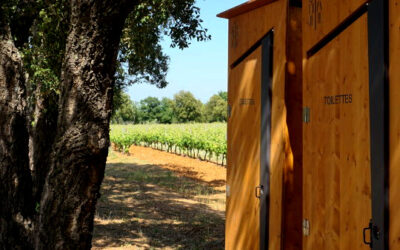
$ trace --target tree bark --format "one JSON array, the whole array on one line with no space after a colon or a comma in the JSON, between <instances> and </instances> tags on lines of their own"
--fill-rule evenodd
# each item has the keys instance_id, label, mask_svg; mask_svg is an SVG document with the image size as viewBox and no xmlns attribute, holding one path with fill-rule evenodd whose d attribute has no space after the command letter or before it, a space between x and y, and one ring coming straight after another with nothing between
<instances>
[{"instance_id":1,"label":"tree bark","mask_svg":"<svg viewBox=\"0 0 400 250\"><path fill-rule=\"evenodd\" d=\"M29 166L28 149L28 143L25 78L21 57L11 38L11 33L9 27L6 23L3 13L0 12L0 124L0 230L0 249L32 249L32 237L34 225L34 207L31 194L32 190L32 184Z\"/></svg>"},{"instance_id":2,"label":"tree bark","mask_svg":"<svg viewBox=\"0 0 400 250\"><path fill-rule=\"evenodd\" d=\"M61 96L58 104L57 121L48 120L45 114L41 112L40 105L49 105L48 100L38 98L33 124L29 124L26 100L26 81L20 54L13 42L10 29L0 5L0 198L0 249L90 249L92 236L95 208L104 174L104 170L109 146L109 125L112 108L113 87L119 43L125 20L130 12L140 0L71 0L70 31L67 41L61 80ZM29 132L32 139L29 147Z\"/></svg>"},{"instance_id":3,"label":"tree bark","mask_svg":"<svg viewBox=\"0 0 400 250\"><path fill-rule=\"evenodd\" d=\"M100 185L103 179L109 144L109 125L112 108L112 102L114 78L119 42L125 20L129 12L138 1L86 0L71 0L71 8L70 33L68 37L61 81L62 89L59 105L59 111L57 125L57 132L50 160L49 172L43 189L35 248L40 249L90 249L92 236L95 207L99 194Z\"/></svg>"},{"instance_id":4,"label":"tree bark","mask_svg":"<svg viewBox=\"0 0 400 250\"><path fill-rule=\"evenodd\" d=\"M29 148L30 168L32 173L33 189L32 191L35 204L40 203L43 188L50 165L50 158L57 130L57 121L58 111L57 104L58 98L55 94L44 97L41 95L40 86L38 86L34 93L30 94L35 96L34 110L28 113L32 114L29 118L30 125L29 128Z\"/></svg>"}]
</instances>

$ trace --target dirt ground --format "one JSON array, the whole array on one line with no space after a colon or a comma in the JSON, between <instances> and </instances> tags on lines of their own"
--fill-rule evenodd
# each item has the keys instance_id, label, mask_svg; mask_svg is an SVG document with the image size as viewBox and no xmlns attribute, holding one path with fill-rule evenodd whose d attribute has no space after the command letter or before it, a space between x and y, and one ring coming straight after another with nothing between
<instances>
[{"instance_id":1,"label":"dirt ground","mask_svg":"<svg viewBox=\"0 0 400 250\"><path fill-rule=\"evenodd\" d=\"M215 164L167 153L155 149L133 146L128 156L111 150L108 157L106 171L97 208L93 240L93 249L224 249L224 237L225 185L226 169Z\"/></svg>"}]
</instances>

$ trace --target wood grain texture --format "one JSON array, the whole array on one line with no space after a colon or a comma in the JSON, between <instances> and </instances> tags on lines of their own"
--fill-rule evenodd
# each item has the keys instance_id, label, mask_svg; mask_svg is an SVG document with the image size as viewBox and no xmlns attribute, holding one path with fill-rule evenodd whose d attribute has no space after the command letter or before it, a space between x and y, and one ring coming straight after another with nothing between
<instances>
[{"instance_id":1,"label":"wood grain texture","mask_svg":"<svg viewBox=\"0 0 400 250\"><path fill-rule=\"evenodd\" d=\"M264 6L262 7L230 19L229 24L229 42L228 65L230 65L241 56L254 44L258 41L274 27L277 29L281 28L285 28L287 11L287 4L285 0L280 0Z\"/></svg>"},{"instance_id":2,"label":"wood grain texture","mask_svg":"<svg viewBox=\"0 0 400 250\"><path fill-rule=\"evenodd\" d=\"M226 223L226 249L259 249L259 205L254 193L255 186L259 185L260 173L260 128L261 108L260 104L261 68L261 46L235 68L229 70L228 102L232 109L232 115L228 122L228 159L227 184L231 188L227 200ZM285 94L286 34L286 20L287 2L282 0L236 17L230 20L229 65L238 58L269 31L274 28L273 67L272 96L270 182L270 193L269 249L281 249L282 225L282 192L283 170L286 163L285 154L287 134L286 121ZM254 105L239 106L240 99L254 99Z\"/></svg>"},{"instance_id":3,"label":"wood grain texture","mask_svg":"<svg viewBox=\"0 0 400 250\"><path fill-rule=\"evenodd\" d=\"M231 115L228 125L228 157L227 184L230 188L229 195L227 199L226 222L226 249L258 249L260 243L259 232L260 226L259 219L260 207L259 200L255 196L255 187L259 185L260 173L260 125L261 99L260 92L261 70L261 46L243 62L235 68L230 71L229 92L228 101L232 108ZM253 100L255 103L245 105L241 104L241 99Z\"/></svg>"},{"instance_id":4,"label":"wood grain texture","mask_svg":"<svg viewBox=\"0 0 400 250\"><path fill-rule=\"evenodd\" d=\"M277 0L250 0L242 4L232 8L217 15L218 17L230 19L237 16L253 10L276 1Z\"/></svg>"},{"instance_id":5,"label":"wood grain texture","mask_svg":"<svg viewBox=\"0 0 400 250\"><path fill-rule=\"evenodd\" d=\"M311 113L310 122L303 126L304 139L303 157L303 211L304 217L310 221L310 235L303 238L303 249L370 249L363 243L362 234L362 229L367 226L371 215L370 153L369 102L369 83L367 21L365 14L325 47L304 63L303 100L305 106L310 107ZM325 103L325 96L335 96L344 94L352 94L351 103L342 103L329 105Z\"/></svg>"},{"instance_id":6,"label":"wood grain texture","mask_svg":"<svg viewBox=\"0 0 400 250\"><path fill-rule=\"evenodd\" d=\"M368 1L366 0L303 0L303 32L304 36L303 45L305 50L308 50L326 35L346 18L350 15L363 4Z\"/></svg>"},{"instance_id":7,"label":"wood grain texture","mask_svg":"<svg viewBox=\"0 0 400 250\"><path fill-rule=\"evenodd\" d=\"M390 215L389 232L389 243L390 249L400 249L400 169L400 115L399 111L400 103L400 73L399 69L400 61L400 0L390 0L389 4L389 80L390 88L389 92L390 110L390 148L389 191L390 200L389 202L390 208L389 217Z\"/></svg>"},{"instance_id":8,"label":"wood grain texture","mask_svg":"<svg viewBox=\"0 0 400 250\"><path fill-rule=\"evenodd\" d=\"M286 70L285 99L287 110L287 126L288 128L286 154L286 165L284 171L284 175L283 228L283 249L288 250L294 250L301 249L302 245L302 149L303 145L302 138L302 49L302 9L297 7L288 7L287 37L286 44L287 59Z\"/></svg>"}]
</instances>

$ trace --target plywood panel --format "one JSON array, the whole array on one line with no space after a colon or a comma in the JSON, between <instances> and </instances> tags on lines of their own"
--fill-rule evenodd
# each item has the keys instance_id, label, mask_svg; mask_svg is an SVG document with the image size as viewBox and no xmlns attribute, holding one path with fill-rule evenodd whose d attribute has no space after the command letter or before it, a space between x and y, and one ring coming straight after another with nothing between
<instances>
[{"instance_id":1,"label":"plywood panel","mask_svg":"<svg viewBox=\"0 0 400 250\"><path fill-rule=\"evenodd\" d=\"M286 154L285 150L287 145L287 131L286 122L287 112L285 104L285 89L286 43L286 33L285 20L282 20L274 26L273 65L272 96L271 121L271 133L270 186L270 216L269 227L270 231L269 238L269 250L276 250L281 248L282 240L282 204L283 196L282 192L283 184L283 169L285 168L286 160Z\"/></svg>"},{"instance_id":2,"label":"plywood panel","mask_svg":"<svg viewBox=\"0 0 400 250\"><path fill-rule=\"evenodd\" d=\"M389 242L390 249L400 249L400 0L390 0L389 3L389 44L390 42L389 49L389 77L390 89L389 93L390 103L390 168L389 186L390 204Z\"/></svg>"},{"instance_id":3,"label":"plywood panel","mask_svg":"<svg viewBox=\"0 0 400 250\"><path fill-rule=\"evenodd\" d=\"M229 48L228 63L230 65L241 56L254 44L270 31L273 27L277 29L285 29L286 19L285 21L286 13L286 1L280 0L257 9L235 17L229 20Z\"/></svg>"},{"instance_id":4,"label":"plywood panel","mask_svg":"<svg viewBox=\"0 0 400 250\"><path fill-rule=\"evenodd\" d=\"M364 0L303 0L303 28L304 40L303 42L304 50L307 51L320 40L325 36L333 29L337 26L363 4L368 1Z\"/></svg>"},{"instance_id":5,"label":"plywood panel","mask_svg":"<svg viewBox=\"0 0 400 250\"><path fill-rule=\"evenodd\" d=\"M259 155L260 133L259 129L260 121L260 110L254 106L238 106L238 99L254 99L254 104L259 103L260 99L260 91L268 91L260 89L261 63L259 48L236 67L229 71L228 101L232 108L232 113L228 123L228 160L227 183L230 187L230 193L227 198L226 225L226 249L259 249L259 222L254 219L253 208L255 204L254 189L259 183ZM238 58L244 53L257 41L274 27L272 98L270 180L270 206L269 237L269 249L281 249L282 242L282 192L283 170L286 163L285 153L286 145L286 137L285 79L286 51L285 45L286 37L286 1L278 1L274 3L248 13L241 15L230 20L229 65L233 62L233 58ZM247 192L252 192L245 195L237 195L240 191L235 188L242 188ZM240 32L235 34L236 30L231 27L239 27ZM250 183L249 187L242 187L244 182ZM242 158L243 153L247 154L248 159ZM258 138L254 139L255 133L258 133ZM256 170L246 165L251 164ZM244 162L239 166L237 162ZM230 46L236 42L236 46ZM246 135L251 132L251 136ZM252 176L257 173L256 177Z\"/></svg>"},{"instance_id":6,"label":"plywood panel","mask_svg":"<svg viewBox=\"0 0 400 250\"><path fill-rule=\"evenodd\" d=\"M310 122L303 126L304 137L303 158L304 177L303 182L304 187L303 194L304 199L303 208L304 217L310 221L310 235L303 238L304 249L370 249L363 243L362 229L367 226L371 217L370 151L369 106L369 83L367 29L367 18L365 14L320 51L304 63L304 105L310 107Z\"/></svg>"},{"instance_id":7,"label":"plywood panel","mask_svg":"<svg viewBox=\"0 0 400 250\"><path fill-rule=\"evenodd\" d=\"M286 1L279 1L281 9L271 8L273 12L262 18L270 20L276 19L273 25L274 32L273 53L273 69L272 92L271 127L271 132L270 187L270 196L269 247L270 250L276 250L281 249L282 241L282 204L283 196L282 192L283 184L283 170L286 163L286 154L285 150L287 145L286 137L287 133L286 122L287 112L285 104L285 90L286 42L286 12L287 10ZM268 25L260 20L259 24Z\"/></svg>"},{"instance_id":8,"label":"plywood panel","mask_svg":"<svg viewBox=\"0 0 400 250\"><path fill-rule=\"evenodd\" d=\"M249 1L223 12L217 15L218 17L231 19L232 18L245 13L261 7L265 5L269 4L274 1L277 1L275 0L249 0Z\"/></svg>"},{"instance_id":9,"label":"plywood panel","mask_svg":"<svg viewBox=\"0 0 400 250\"><path fill-rule=\"evenodd\" d=\"M286 49L287 54L285 97L287 112L287 122L288 130L286 152L286 165L284 171L284 202L283 200L284 212L283 217L284 223L283 249L288 250L296 250L301 249L302 245L302 175L302 78L302 9L297 7L289 7L288 12L287 35Z\"/></svg>"},{"instance_id":10,"label":"plywood panel","mask_svg":"<svg viewBox=\"0 0 400 250\"><path fill-rule=\"evenodd\" d=\"M259 249L259 231L260 225L259 221L260 207L259 200L255 196L255 187L259 185L260 175L260 123L261 102L260 90L261 72L261 46L243 62L230 71L229 78L228 101L231 108L231 116L228 122L228 158L227 181L228 189L227 194L226 225L226 249Z\"/></svg>"}]
</instances>

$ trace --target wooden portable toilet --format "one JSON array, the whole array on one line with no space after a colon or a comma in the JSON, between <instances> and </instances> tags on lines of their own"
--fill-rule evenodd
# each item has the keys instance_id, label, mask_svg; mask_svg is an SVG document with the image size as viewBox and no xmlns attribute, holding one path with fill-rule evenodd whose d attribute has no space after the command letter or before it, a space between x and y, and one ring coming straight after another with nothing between
<instances>
[{"instance_id":1,"label":"wooden portable toilet","mask_svg":"<svg viewBox=\"0 0 400 250\"><path fill-rule=\"evenodd\" d=\"M370 0L353 0L349 1L331 0L303 0L303 103L304 107L303 146L303 249L390 249L400 249L400 151L400 63L400 41L399 37L400 19L398 1ZM389 80L386 74L389 67Z\"/></svg>"},{"instance_id":2,"label":"wooden portable toilet","mask_svg":"<svg viewBox=\"0 0 400 250\"><path fill-rule=\"evenodd\" d=\"M302 96L301 73L301 10L299 6L302 2L283 0L253 0L240 5L218 15L229 20L229 35L228 126L227 182L226 233L225 249L301 249L301 208L301 183L302 179L301 170L302 131L301 100ZM286 45L289 40L294 45L288 49Z\"/></svg>"}]
</instances>

